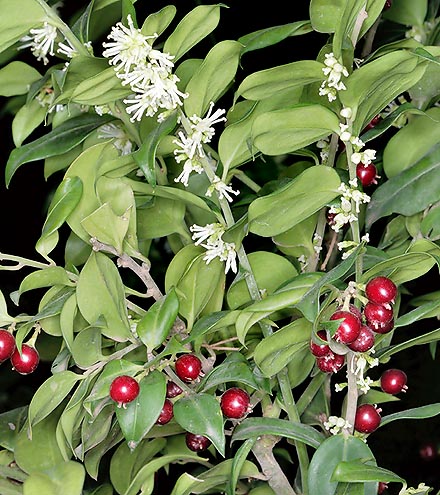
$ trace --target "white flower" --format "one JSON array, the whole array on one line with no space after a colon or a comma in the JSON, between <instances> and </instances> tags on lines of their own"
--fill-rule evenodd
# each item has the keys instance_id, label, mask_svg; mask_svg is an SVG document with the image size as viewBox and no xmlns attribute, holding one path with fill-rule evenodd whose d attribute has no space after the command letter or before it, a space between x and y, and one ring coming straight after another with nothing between
<instances>
[{"instance_id":1,"label":"white flower","mask_svg":"<svg viewBox=\"0 0 440 495\"><path fill-rule=\"evenodd\" d=\"M144 63L148 55L152 48L148 41L157 37L156 35L152 36L148 36L143 35L140 29L134 27L133 21L130 14L127 17L128 27L119 22L114 26L107 38L114 41L103 43L103 47L107 49L103 51L103 56L110 59L110 64L115 66L115 70L120 71L129 72L132 66Z\"/></svg>"},{"instance_id":2,"label":"white flower","mask_svg":"<svg viewBox=\"0 0 440 495\"><path fill-rule=\"evenodd\" d=\"M350 119L352 116L352 109L349 107L345 107L340 111L340 115L345 118L348 119Z\"/></svg>"},{"instance_id":3,"label":"white flower","mask_svg":"<svg viewBox=\"0 0 440 495\"><path fill-rule=\"evenodd\" d=\"M345 142L349 142L350 141L352 137L351 133L346 129L348 129L348 125L340 123L339 125L340 129L340 137L341 141Z\"/></svg>"},{"instance_id":4,"label":"white flower","mask_svg":"<svg viewBox=\"0 0 440 495\"><path fill-rule=\"evenodd\" d=\"M110 124L106 124L100 127L98 131L98 137L104 139L114 138L113 144L121 153L121 155L126 155L132 153L133 144L128 135L121 126L111 123Z\"/></svg>"},{"instance_id":5,"label":"white flower","mask_svg":"<svg viewBox=\"0 0 440 495\"><path fill-rule=\"evenodd\" d=\"M225 231L224 227L218 223L214 224L209 224L204 227L196 225L192 225L189 230L193 233L192 237L196 245L200 245L206 249L206 252L203 258L208 265L213 259L218 257L220 260L225 262L225 274L231 269L235 273L237 272L236 255L236 251L235 244L223 241L222 236Z\"/></svg>"},{"instance_id":6,"label":"white flower","mask_svg":"<svg viewBox=\"0 0 440 495\"><path fill-rule=\"evenodd\" d=\"M324 67L322 70L327 79L322 82L319 91L319 96L326 96L330 102L335 100L337 97L337 92L347 89L345 85L341 80L342 76L347 77L349 76L348 70L343 65L334 55L333 53L325 54Z\"/></svg>"},{"instance_id":7,"label":"white flower","mask_svg":"<svg viewBox=\"0 0 440 495\"><path fill-rule=\"evenodd\" d=\"M195 141L199 143L206 143L210 142L215 133L215 129L213 127L214 124L222 121L226 121L226 117L222 117L225 113L225 109L218 109L211 115L214 105L212 101L208 110L207 115L203 118L196 115L189 117L189 121L191 122L191 138Z\"/></svg>"},{"instance_id":8,"label":"white flower","mask_svg":"<svg viewBox=\"0 0 440 495\"><path fill-rule=\"evenodd\" d=\"M45 21L41 28L34 28L30 30L30 34L22 37L20 41L24 43L18 49L23 49L29 47L31 51L38 61L42 60L45 65L49 62L47 55L55 56L54 46L57 35L57 28Z\"/></svg>"},{"instance_id":9,"label":"white flower","mask_svg":"<svg viewBox=\"0 0 440 495\"><path fill-rule=\"evenodd\" d=\"M230 202L234 201L230 194L238 195L239 191L234 190L229 186L224 183L218 176L214 176L214 178L210 186L209 186L205 195L211 197L214 190L217 191L219 199L226 198Z\"/></svg>"},{"instance_id":10,"label":"white flower","mask_svg":"<svg viewBox=\"0 0 440 495\"><path fill-rule=\"evenodd\" d=\"M338 232L345 224L357 221L357 214L360 210L360 204L369 202L371 197L357 189L357 178L349 181L349 187L346 183L341 183L338 189L341 193L340 203L337 205L333 205L329 210L330 213L335 214L332 224L332 229ZM340 243L342 245L341 249L348 247ZM345 257L347 257L349 253L345 253ZM354 212L353 209L353 203L354 205Z\"/></svg>"},{"instance_id":11,"label":"white flower","mask_svg":"<svg viewBox=\"0 0 440 495\"><path fill-rule=\"evenodd\" d=\"M74 58L74 57L79 55L78 51L71 45L70 41L66 39L66 43L62 42L58 43L58 47L57 52L67 57L68 58ZM90 53L92 50L92 45L90 41L84 44L84 45Z\"/></svg>"},{"instance_id":12,"label":"white flower","mask_svg":"<svg viewBox=\"0 0 440 495\"><path fill-rule=\"evenodd\" d=\"M329 155L330 147L330 143L328 139L320 139L316 144L317 147L321 149L320 154L320 156L322 164L324 164L327 162Z\"/></svg>"},{"instance_id":13,"label":"white flower","mask_svg":"<svg viewBox=\"0 0 440 495\"><path fill-rule=\"evenodd\" d=\"M335 435L339 433L342 429L347 429L351 428L351 426L349 422L343 418L341 417L333 416L329 416L328 420L327 421L323 423L325 429L329 430L330 432L331 433Z\"/></svg>"},{"instance_id":14,"label":"white flower","mask_svg":"<svg viewBox=\"0 0 440 495\"><path fill-rule=\"evenodd\" d=\"M358 379L356 383L358 388L363 394L367 394L371 387L371 386L374 382L371 378L367 377L362 377Z\"/></svg>"}]
</instances>

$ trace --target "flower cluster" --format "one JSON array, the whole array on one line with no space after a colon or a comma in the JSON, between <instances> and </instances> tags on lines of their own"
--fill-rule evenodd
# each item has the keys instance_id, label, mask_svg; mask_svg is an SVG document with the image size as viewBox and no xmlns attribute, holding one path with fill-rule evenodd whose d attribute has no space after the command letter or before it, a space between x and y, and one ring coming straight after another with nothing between
<instances>
[{"instance_id":1,"label":"flower cluster","mask_svg":"<svg viewBox=\"0 0 440 495\"><path fill-rule=\"evenodd\" d=\"M223 117L225 110L219 109L212 113L212 111L215 103L211 102L208 112L204 118L194 115L187 119L186 133L179 130L178 137L173 142L177 147L174 151L175 159L177 163L183 162L183 169L181 173L174 181L183 183L187 187L191 172L202 173L203 169L202 159L206 156L202 145L210 142L215 132L213 125L227 119ZM237 194L217 177L218 180L214 179L212 184L208 190L207 196L212 195L213 190L217 190L220 196L225 196L230 202L231 199L228 193Z\"/></svg>"},{"instance_id":2,"label":"flower cluster","mask_svg":"<svg viewBox=\"0 0 440 495\"><path fill-rule=\"evenodd\" d=\"M341 417L333 416L329 416L328 420L325 422L323 424L326 430L329 430L333 435L337 435L338 434L344 429L350 429L351 427L350 423L348 421Z\"/></svg>"},{"instance_id":3,"label":"flower cluster","mask_svg":"<svg viewBox=\"0 0 440 495\"><path fill-rule=\"evenodd\" d=\"M21 38L22 45L20 45L19 49L29 48L38 61L43 61L44 66L49 62L48 55L53 56L55 55L54 47L57 36L57 31L56 27L45 21L41 27L31 29L29 34Z\"/></svg>"},{"instance_id":4,"label":"flower cluster","mask_svg":"<svg viewBox=\"0 0 440 495\"><path fill-rule=\"evenodd\" d=\"M195 242L195 245L200 245L206 249L206 253L203 259L204 259L208 265L214 258L218 258L222 261L226 263L225 268L225 274L231 269L235 274L237 271L235 244L226 242L222 239L225 230L224 226L219 223L212 223L205 226L192 225L189 230L193 233L192 238Z\"/></svg>"},{"instance_id":5,"label":"flower cluster","mask_svg":"<svg viewBox=\"0 0 440 495\"><path fill-rule=\"evenodd\" d=\"M355 375L357 376L357 386L360 391L365 394L369 391L371 386L375 382L370 378L364 375L367 367L370 368L377 366L379 363L378 359L373 357L366 353L363 353L356 357L356 368L353 370ZM374 353L373 347L369 352Z\"/></svg>"},{"instance_id":6,"label":"flower cluster","mask_svg":"<svg viewBox=\"0 0 440 495\"><path fill-rule=\"evenodd\" d=\"M348 78L349 74L348 71L341 62L337 59L333 53L325 54L324 67L322 70L326 78L322 83L319 90L319 96L327 96L329 102L336 100L338 91L345 90L346 88L345 84L341 80L343 76Z\"/></svg>"},{"instance_id":7,"label":"flower cluster","mask_svg":"<svg viewBox=\"0 0 440 495\"><path fill-rule=\"evenodd\" d=\"M104 47L103 56L109 59L109 63L113 66L123 85L129 85L134 94L124 100L124 104L128 105L126 109L132 121L140 121L144 115L152 117L161 109L168 111L173 110L183 104L183 100L188 95L178 90L177 84L179 79L172 71L174 66L172 55L154 49L150 41L157 38L157 34L147 36L134 26L132 18L128 14L127 19L128 26L118 22L112 29L108 37L111 41L102 43Z\"/></svg>"},{"instance_id":8,"label":"flower cluster","mask_svg":"<svg viewBox=\"0 0 440 495\"><path fill-rule=\"evenodd\" d=\"M349 186L343 182L338 189L341 193L340 203L337 205L332 205L328 212L334 215L331 227L337 232L345 225L357 221L357 215L360 211L360 204L367 203L371 200L369 196L358 189L357 178L349 181Z\"/></svg>"},{"instance_id":9,"label":"flower cluster","mask_svg":"<svg viewBox=\"0 0 440 495\"><path fill-rule=\"evenodd\" d=\"M343 260L349 257L350 254L355 250L358 245L359 244L354 241L342 241L338 243L338 250L340 251L344 251L342 255ZM368 243L370 239L369 240L369 235L368 233L363 236L362 235L361 241Z\"/></svg>"},{"instance_id":10,"label":"flower cluster","mask_svg":"<svg viewBox=\"0 0 440 495\"><path fill-rule=\"evenodd\" d=\"M121 155L126 155L132 153L133 144L128 135L122 126L113 123L109 123L102 126L98 129L98 137L102 139L109 139L114 138L113 143L114 147L120 151Z\"/></svg>"}]
</instances>

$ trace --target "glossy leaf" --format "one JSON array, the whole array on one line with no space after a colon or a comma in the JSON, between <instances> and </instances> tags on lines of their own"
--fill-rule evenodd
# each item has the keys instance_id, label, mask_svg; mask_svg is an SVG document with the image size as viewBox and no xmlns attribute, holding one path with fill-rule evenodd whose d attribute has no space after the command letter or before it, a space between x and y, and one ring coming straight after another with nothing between
<instances>
[{"instance_id":1,"label":"glossy leaf","mask_svg":"<svg viewBox=\"0 0 440 495\"><path fill-rule=\"evenodd\" d=\"M407 0L395 0L389 10L384 13L384 18L391 20L394 22L402 24L406 26L411 25L423 25L427 13L428 5L428 0L420 0L416 2L412 2Z\"/></svg>"},{"instance_id":2,"label":"glossy leaf","mask_svg":"<svg viewBox=\"0 0 440 495\"><path fill-rule=\"evenodd\" d=\"M83 492L83 486L85 479L85 468L78 462L72 461L68 461L53 466L43 472L33 473L25 482L23 486L23 495L40 495L43 493L46 495L56 495L62 492L66 495L81 495Z\"/></svg>"},{"instance_id":3,"label":"glossy leaf","mask_svg":"<svg viewBox=\"0 0 440 495\"><path fill-rule=\"evenodd\" d=\"M63 285L73 287L75 284L70 279L65 269L59 266L50 266L44 269L37 270L26 276L21 283L17 294L16 301L25 292L38 288L49 287L56 285Z\"/></svg>"},{"instance_id":4,"label":"glossy leaf","mask_svg":"<svg viewBox=\"0 0 440 495\"><path fill-rule=\"evenodd\" d=\"M94 327L88 327L79 332L74 339L72 346L72 356L77 366L81 368L86 369L92 365L95 364L104 358L101 346L102 338L101 329Z\"/></svg>"},{"instance_id":5,"label":"glossy leaf","mask_svg":"<svg viewBox=\"0 0 440 495\"><path fill-rule=\"evenodd\" d=\"M399 344L387 347L378 351L377 356L381 362L385 362L394 354L403 350L408 349L414 346L419 345L423 345L439 341L440 339L440 329L437 329L430 332L421 335L412 339L407 340Z\"/></svg>"},{"instance_id":6,"label":"glossy leaf","mask_svg":"<svg viewBox=\"0 0 440 495\"><path fill-rule=\"evenodd\" d=\"M340 195L339 187L341 182L339 176L332 168L321 165L308 168L285 186L268 195L258 198L251 203L248 210L249 230L253 233L266 237L273 236L286 231L301 222Z\"/></svg>"},{"instance_id":7,"label":"glossy leaf","mask_svg":"<svg viewBox=\"0 0 440 495\"><path fill-rule=\"evenodd\" d=\"M151 36L156 33L159 35L165 30L172 21L176 14L177 10L174 5L167 5L157 12L148 15L143 24L141 28L142 33L147 36Z\"/></svg>"},{"instance_id":8,"label":"glossy leaf","mask_svg":"<svg viewBox=\"0 0 440 495\"><path fill-rule=\"evenodd\" d=\"M89 114L84 114L68 120L45 135L12 151L8 159L5 172L6 184L8 186L13 176L21 165L69 151L84 140L93 130L109 121L112 117Z\"/></svg>"},{"instance_id":9,"label":"glossy leaf","mask_svg":"<svg viewBox=\"0 0 440 495\"><path fill-rule=\"evenodd\" d=\"M269 155L278 155L286 153L291 153L306 146L328 136L333 132L339 132L339 119L332 111L322 105L314 104L309 104L305 105L299 105L293 108L272 111L261 115L256 118L252 128L253 140L253 145L264 154Z\"/></svg>"},{"instance_id":10,"label":"glossy leaf","mask_svg":"<svg viewBox=\"0 0 440 495\"><path fill-rule=\"evenodd\" d=\"M179 301L175 291L173 289L161 299L155 302L137 324L136 331L140 339L150 352L163 344L175 322L179 308Z\"/></svg>"},{"instance_id":11,"label":"glossy leaf","mask_svg":"<svg viewBox=\"0 0 440 495\"><path fill-rule=\"evenodd\" d=\"M225 455L225 439L223 423L223 416L220 407L219 401L212 395L201 393L202 394L191 395L181 398L174 403L174 415L175 419L183 429L195 434L203 435L209 438L219 453L223 456Z\"/></svg>"},{"instance_id":12,"label":"glossy leaf","mask_svg":"<svg viewBox=\"0 0 440 495\"><path fill-rule=\"evenodd\" d=\"M240 37L238 40L244 47L241 51L241 56L248 52L275 45L276 44L291 36L296 36L309 33L313 31L311 24L308 20L304 20L278 26L274 26L262 29Z\"/></svg>"},{"instance_id":13,"label":"glossy leaf","mask_svg":"<svg viewBox=\"0 0 440 495\"><path fill-rule=\"evenodd\" d=\"M215 102L221 97L232 82L235 77L238 68L239 58L242 46L238 41L226 40L218 43L211 49L186 86L186 91L189 96L184 101L184 106L186 114L190 116L195 115L202 117L209 109L211 102Z\"/></svg>"},{"instance_id":14,"label":"glossy leaf","mask_svg":"<svg viewBox=\"0 0 440 495\"><path fill-rule=\"evenodd\" d=\"M232 466L230 479L228 489L228 495L234 495L236 492L237 481L238 481L241 470L250 452L256 441L256 438L251 438L244 441L243 443L237 450L232 461Z\"/></svg>"},{"instance_id":15,"label":"glossy leaf","mask_svg":"<svg viewBox=\"0 0 440 495\"><path fill-rule=\"evenodd\" d=\"M77 285L77 300L79 309L84 317L90 324L94 324L101 317L105 318L106 326L102 328L102 333L107 336L117 341L125 341L129 339L131 334L125 303L125 298L124 287L118 271L116 267L109 257L99 252L90 255L80 274Z\"/></svg>"},{"instance_id":16,"label":"glossy leaf","mask_svg":"<svg viewBox=\"0 0 440 495\"><path fill-rule=\"evenodd\" d=\"M18 95L26 94L28 91L31 84L37 81L41 78L41 74L33 67L21 61L12 61L0 70L0 96L8 97Z\"/></svg>"},{"instance_id":17,"label":"glossy leaf","mask_svg":"<svg viewBox=\"0 0 440 495\"><path fill-rule=\"evenodd\" d=\"M245 440L249 438L258 437L262 435L275 435L301 442L316 449L319 447L325 438L323 434L319 432L313 427L304 424L276 418L261 417L259 418L246 418L240 424L235 427L232 437L232 441Z\"/></svg>"},{"instance_id":18,"label":"glossy leaf","mask_svg":"<svg viewBox=\"0 0 440 495\"><path fill-rule=\"evenodd\" d=\"M214 5L199 5L189 12L179 23L164 44L163 51L174 56L173 62L175 63L187 52L195 45L212 32L217 26L220 19L220 5L212 4Z\"/></svg>"},{"instance_id":19,"label":"glossy leaf","mask_svg":"<svg viewBox=\"0 0 440 495\"><path fill-rule=\"evenodd\" d=\"M311 22L314 30L323 33L333 33L342 15L343 10L346 3L344 0L311 0L309 9Z\"/></svg>"},{"instance_id":20,"label":"glossy leaf","mask_svg":"<svg viewBox=\"0 0 440 495\"><path fill-rule=\"evenodd\" d=\"M393 421L399 420L416 419L416 420L423 419L431 418L440 415L440 402L431 404L401 411L391 414L382 417L380 428L388 424Z\"/></svg>"},{"instance_id":21,"label":"glossy leaf","mask_svg":"<svg viewBox=\"0 0 440 495\"><path fill-rule=\"evenodd\" d=\"M46 116L47 111L45 107L42 107L38 100L34 99L19 109L14 118L12 124L12 132L14 144L17 147L21 146L24 140L41 124L42 124Z\"/></svg>"},{"instance_id":22,"label":"glossy leaf","mask_svg":"<svg viewBox=\"0 0 440 495\"><path fill-rule=\"evenodd\" d=\"M405 485L405 480L389 470L362 462L352 460L354 461L342 461L336 466L332 476L332 481L352 483L362 483L371 481L394 482L399 482Z\"/></svg>"},{"instance_id":23,"label":"glossy leaf","mask_svg":"<svg viewBox=\"0 0 440 495\"><path fill-rule=\"evenodd\" d=\"M155 423L162 409L165 400L166 382L164 374L156 370L151 372L140 381L140 391L138 397L124 407L116 407L116 413L117 419L130 450L134 450Z\"/></svg>"},{"instance_id":24,"label":"glossy leaf","mask_svg":"<svg viewBox=\"0 0 440 495\"><path fill-rule=\"evenodd\" d=\"M325 440L314 454L310 462L308 477L310 495L333 495L337 493L338 481L331 481L333 473L336 467L342 461L351 461L359 459L365 459L375 466L374 456L369 447L359 438L352 436L334 435ZM365 495L377 495L377 484L373 482L364 484Z\"/></svg>"}]
</instances>

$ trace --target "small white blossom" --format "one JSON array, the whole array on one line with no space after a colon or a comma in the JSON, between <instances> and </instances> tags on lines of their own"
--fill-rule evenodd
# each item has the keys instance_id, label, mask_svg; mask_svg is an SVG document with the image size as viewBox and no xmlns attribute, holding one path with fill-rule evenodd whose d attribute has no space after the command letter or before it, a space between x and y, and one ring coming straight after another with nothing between
<instances>
[{"instance_id":1,"label":"small white blossom","mask_svg":"<svg viewBox=\"0 0 440 495\"><path fill-rule=\"evenodd\" d=\"M327 79L322 82L319 91L319 96L326 96L330 102L335 100L337 97L337 92L347 89L341 78L350 76L347 70L342 64L334 55L332 52L328 54L325 54L324 67L322 70Z\"/></svg>"},{"instance_id":2,"label":"small white blossom","mask_svg":"<svg viewBox=\"0 0 440 495\"><path fill-rule=\"evenodd\" d=\"M334 435L338 434L341 430L346 429L350 429L351 427L350 423L348 421L341 417L333 416L329 416L328 420L327 421L323 423L324 427L328 430Z\"/></svg>"},{"instance_id":3,"label":"small white blossom","mask_svg":"<svg viewBox=\"0 0 440 495\"><path fill-rule=\"evenodd\" d=\"M192 139L196 142L203 143L209 143L214 135L216 130L213 127L213 125L219 122L226 121L226 117L222 117L225 113L225 109L218 109L211 115L214 106L214 102L211 102L206 116L202 118L196 115L189 117L189 121L191 122L191 135Z\"/></svg>"},{"instance_id":4,"label":"small white blossom","mask_svg":"<svg viewBox=\"0 0 440 495\"><path fill-rule=\"evenodd\" d=\"M349 126L345 124L340 123L339 125L340 129L340 133L339 138L340 136L341 141L345 142L349 142L350 141L352 137L351 133L347 130Z\"/></svg>"},{"instance_id":5,"label":"small white blossom","mask_svg":"<svg viewBox=\"0 0 440 495\"><path fill-rule=\"evenodd\" d=\"M111 123L110 124L106 124L100 127L98 131L98 137L104 139L108 139L112 138L114 139L113 143L114 147L120 151L122 155L126 155L132 153L133 144L128 135L121 126Z\"/></svg>"},{"instance_id":6,"label":"small white blossom","mask_svg":"<svg viewBox=\"0 0 440 495\"><path fill-rule=\"evenodd\" d=\"M316 144L317 147L321 149L320 156L322 164L326 164L328 160L330 149L330 143L328 139L320 139Z\"/></svg>"},{"instance_id":7,"label":"small white blossom","mask_svg":"<svg viewBox=\"0 0 440 495\"><path fill-rule=\"evenodd\" d=\"M31 51L38 61L43 61L44 65L45 65L49 62L48 55L55 56L54 47L57 35L57 28L45 21L41 28L34 28L30 30L30 34L23 37L19 40L23 43L18 49L22 49L30 47Z\"/></svg>"},{"instance_id":8,"label":"small white blossom","mask_svg":"<svg viewBox=\"0 0 440 495\"><path fill-rule=\"evenodd\" d=\"M58 43L58 47L57 52L71 59L72 58L79 55L78 51L71 45L70 41L66 39L66 43L62 42ZM84 44L84 45L91 54L92 49L92 45L90 41Z\"/></svg>"},{"instance_id":9,"label":"small white blossom","mask_svg":"<svg viewBox=\"0 0 440 495\"><path fill-rule=\"evenodd\" d=\"M348 383L335 383L335 391L338 392L339 392L345 389L348 385Z\"/></svg>"},{"instance_id":10,"label":"small white blossom","mask_svg":"<svg viewBox=\"0 0 440 495\"><path fill-rule=\"evenodd\" d=\"M371 378L367 377L360 377L357 381L357 386L360 391L364 394L367 394L371 387L371 386L374 382Z\"/></svg>"},{"instance_id":11,"label":"small white blossom","mask_svg":"<svg viewBox=\"0 0 440 495\"><path fill-rule=\"evenodd\" d=\"M308 262L304 254L302 254L302 255L298 257L298 261L300 264L301 268L301 272L304 272L306 267L308 266Z\"/></svg>"},{"instance_id":12,"label":"small white blossom","mask_svg":"<svg viewBox=\"0 0 440 495\"><path fill-rule=\"evenodd\" d=\"M360 210L360 204L369 202L371 197L357 189L357 178L349 181L349 185L342 182L338 189L341 193L340 203L337 205L333 205L329 210L330 213L335 214L332 224L332 229L338 232L345 224L357 221L357 215ZM343 248L348 247L344 245ZM354 212L353 209L353 203L354 205Z\"/></svg>"},{"instance_id":13,"label":"small white blossom","mask_svg":"<svg viewBox=\"0 0 440 495\"><path fill-rule=\"evenodd\" d=\"M97 114L101 116L105 114L113 115L112 114L112 113L109 106L107 105L96 105L95 107L94 105L94 109Z\"/></svg>"},{"instance_id":14,"label":"small white blossom","mask_svg":"<svg viewBox=\"0 0 440 495\"><path fill-rule=\"evenodd\" d=\"M345 107L340 111L340 115L345 118L348 119L350 119L352 116L352 109L349 107Z\"/></svg>"},{"instance_id":15,"label":"small white blossom","mask_svg":"<svg viewBox=\"0 0 440 495\"><path fill-rule=\"evenodd\" d=\"M218 176L215 176L210 186L209 186L205 195L211 197L214 190L217 191L219 199L226 198L228 202L232 202L233 198L229 194L239 195L239 191L234 190L229 186L224 183Z\"/></svg>"}]
</instances>

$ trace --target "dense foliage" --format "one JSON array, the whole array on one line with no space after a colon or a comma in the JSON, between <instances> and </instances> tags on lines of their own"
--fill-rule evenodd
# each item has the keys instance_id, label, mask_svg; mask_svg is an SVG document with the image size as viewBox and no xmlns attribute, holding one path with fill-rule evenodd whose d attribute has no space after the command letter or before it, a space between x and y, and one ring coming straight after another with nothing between
<instances>
[{"instance_id":1,"label":"dense foliage","mask_svg":"<svg viewBox=\"0 0 440 495\"><path fill-rule=\"evenodd\" d=\"M46 365L48 372L26 403L0 413L0 494L5 495L109 495L218 493L264 495L431 494L430 480L418 479L412 489L405 473L382 466L373 437L395 423L409 425L439 416L440 402L430 401L406 409L398 399L418 387L408 370L400 369L399 355L423 349L434 363L438 341L440 241L440 45L439 0L310 0L309 18L240 34L235 40L220 36L224 4L202 4L186 9L168 3L158 10L131 0L93 0L67 16L62 4L43 0L0 0L0 94L4 99L3 115L11 115L12 148L6 152L5 187L24 177L29 163L43 163L43 176L53 184L33 257L0 252L1 269L22 273L18 288L0 295L0 362L24 380ZM263 56L287 40L299 46L324 39L310 58L298 57L279 64ZM258 52L261 69L246 72L243 60ZM38 302L34 312L22 311L23 300L32 296ZM37 213L27 204L29 218Z\"/></svg>"}]
</instances>

